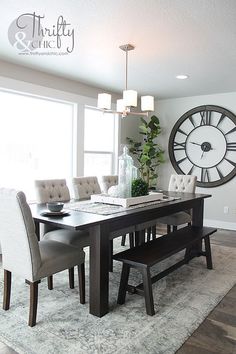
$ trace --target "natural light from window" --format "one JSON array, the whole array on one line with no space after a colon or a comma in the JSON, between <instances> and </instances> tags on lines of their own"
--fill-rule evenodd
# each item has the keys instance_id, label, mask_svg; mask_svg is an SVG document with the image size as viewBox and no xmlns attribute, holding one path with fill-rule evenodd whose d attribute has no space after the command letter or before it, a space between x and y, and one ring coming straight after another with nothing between
<instances>
[{"instance_id":1,"label":"natural light from window","mask_svg":"<svg viewBox=\"0 0 236 354\"><path fill-rule=\"evenodd\" d=\"M84 176L97 176L115 174L115 168L117 141L117 133L118 135L117 123L115 114L109 113L104 113L95 109L88 107L85 108L84 128Z\"/></svg>"},{"instance_id":2,"label":"natural light from window","mask_svg":"<svg viewBox=\"0 0 236 354\"><path fill-rule=\"evenodd\" d=\"M0 164L1 168L0 179L0 186L16 188L25 191L28 201L34 199L34 179L67 178L72 177L72 164L73 114L74 108L73 104L66 103L9 92L0 91L1 112L0 119Z\"/></svg>"}]
</instances>

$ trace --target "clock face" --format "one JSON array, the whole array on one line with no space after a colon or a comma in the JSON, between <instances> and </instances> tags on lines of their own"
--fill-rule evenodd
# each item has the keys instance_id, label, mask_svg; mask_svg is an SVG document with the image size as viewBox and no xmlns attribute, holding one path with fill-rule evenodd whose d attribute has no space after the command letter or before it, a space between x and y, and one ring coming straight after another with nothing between
<instances>
[{"instance_id":1,"label":"clock face","mask_svg":"<svg viewBox=\"0 0 236 354\"><path fill-rule=\"evenodd\" d=\"M169 154L172 165L179 174L191 174L197 176L197 185L203 187L215 187L225 183L231 179L236 175L236 116L231 112L219 106L207 105L197 107L187 112L177 121L172 130L169 141Z\"/></svg>"}]
</instances>

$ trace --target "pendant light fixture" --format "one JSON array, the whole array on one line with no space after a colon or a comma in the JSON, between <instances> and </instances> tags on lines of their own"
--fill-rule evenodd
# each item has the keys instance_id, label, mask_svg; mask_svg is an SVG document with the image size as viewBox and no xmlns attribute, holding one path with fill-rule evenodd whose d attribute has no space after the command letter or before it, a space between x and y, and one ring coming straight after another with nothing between
<instances>
[{"instance_id":1,"label":"pendant light fixture","mask_svg":"<svg viewBox=\"0 0 236 354\"><path fill-rule=\"evenodd\" d=\"M104 112L120 113L122 117L126 117L128 115L135 115L148 116L148 112L154 111L154 96L141 96L141 112L135 112L130 109L137 107L137 91L128 89L127 80L128 82L128 51L134 50L134 46L130 44L126 44L119 47L119 48L124 51L126 55L125 76L125 89L123 92L123 98L117 100L117 104L116 111L111 110L111 95L106 93L102 93L98 94L98 100L97 107Z\"/></svg>"}]
</instances>

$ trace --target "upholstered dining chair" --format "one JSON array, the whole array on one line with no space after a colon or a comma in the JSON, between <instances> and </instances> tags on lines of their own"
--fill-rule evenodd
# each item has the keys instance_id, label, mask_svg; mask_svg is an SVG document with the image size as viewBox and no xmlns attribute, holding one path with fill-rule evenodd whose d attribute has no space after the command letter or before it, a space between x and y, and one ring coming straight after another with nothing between
<instances>
[{"instance_id":1,"label":"upholstered dining chair","mask_svg":"<svg viewBox=\"0 0 236 354\"><path fill-rule=\"evenodd\" d=\"M74 177L72 180L72 184L74 192L74 196L76 200L85 200L90 199L91 195L94 194L99 194L101 193L101 189L98 180L99 179L95 176L89 176L87 177Z\"/></svg>"},{"instance_id":2,"label":"upholstered dining chair","mask_svg":"<svg viewBox=\"0 0 236 354\"><path fill-rule=\"evenodd\" d=\"M105 175L101 177L100 182L101 191L106 194L108 192L109 188L118 184L118 175ZM130 247L134 247L134 234L133 232L129 232L129 239ZM121 245L124 246L125 246L126 238L126 234L124 234L123 236L122 234Z\"/></svg>"},{"instance_id":3,"label":"upholstered dining chair","mask_svg":"<svg viewBox=\"0 0 236 354\"><path fill-rule=\"evenodd\" d=\"M65 179L49 179L45 180L35 180L35 185L36 199L37 203L43 203L60 201L63 202L68 202L70 199L70 192ZM85 230L72 231L68 230L49 227L46 223L44 226L44 233L43 240L51 240L60 242L77 247L77 248L82 249L85 247L89 246L89 232ZM69 271L69 282L70 288L74 288L74 270L72 267ZM53 278L52 276L48 278L48 287L51 291L53 288ZM57 232L53 231L57 230Z\"/></svg>"},{"instance_id":4,"label":"upholstered dining chair","mask_svg":"<svg viewBox=\"0 0 236 354\"><path fill-rule=\"evenodd\" d=\"M89 176L87 177L75 177L72 179L72 183L74 191L74 196L76 200L89 200L92 194L100 194L101 192L101 188L99 184L98 179L96 176ZM109 261L109 270L112 271L113 269L113 239L111 239L109 243L110 253L109 251L110 256ZM112 237L117 237L117 233L113 233L114 234L110 236Z\"/></svg>"},{"instance_id":5,"label":"upholstered dining chair","mask_svg":"<svg viewBox=\"0 0 236 354\"><path fill-rule=\"evenodd\" d=\"M195 193L197 177L193 175L180 175L172 174L170 178L169 184L168 191L176 192L189 193ZM167 233L177 230L178 226L184 224L190 224L192 219L191 215L191 211L185 211L181 212L178 212L165 217L159 218L156 223L159 223L167 225Z\"/></svg>"},{"instance_id":6,"label":"upholstered dining chair","mask_svg":"<svg viewBox=\"0 0 236 354\"><path fill-rule=\"evenodd\" d=\"M84 303L85 292L84 277L84 262L85 254L81 249L52 240L46 240L38 241L35 231L35 227L29 206L26 201L25 193L11 189L1 188L0 191L0 237L2 249L2 260L4 272L4 283L3 310L9 310L10 306L11 284L11 274L13 273L21 277L26 280L30 287L30 307L28 325L32 327L36 324L38 297L38 284L41 279L64 270L78 265L80 284L80 302Z\"/></svg>"},{"instance_id":7,"label":"upholstered dining chair","mask_svg":"<svg viewBox=\"0 0 236 354\"><path fill-rule=\"evenodd\" d=\"M109 188L118 184L118 175L105 175L101 177L100 181L100 185L102 193L106 194L108 192Z\"/></svg>"}]
</instances>

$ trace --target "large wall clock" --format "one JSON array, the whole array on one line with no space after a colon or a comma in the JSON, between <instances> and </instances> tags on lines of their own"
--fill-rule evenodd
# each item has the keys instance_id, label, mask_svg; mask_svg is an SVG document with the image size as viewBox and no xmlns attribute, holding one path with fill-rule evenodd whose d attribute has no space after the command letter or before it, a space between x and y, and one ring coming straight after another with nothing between
<instances>
[{"instance_id":1,"label":"large wall clock","mask_svg":"<svg viewBox=\"0 0 236 354\"><path fill-rule=\"evenodd\" d=\"M226 109L215 105L206 105L196 107L183 114L173 127L169 140L169 154L172 165L178 174L191 174L197 176L197 185L201 187L215 187L224 184L236 175L236 117L233 113Z\"/></svg>"}]
</instances>

